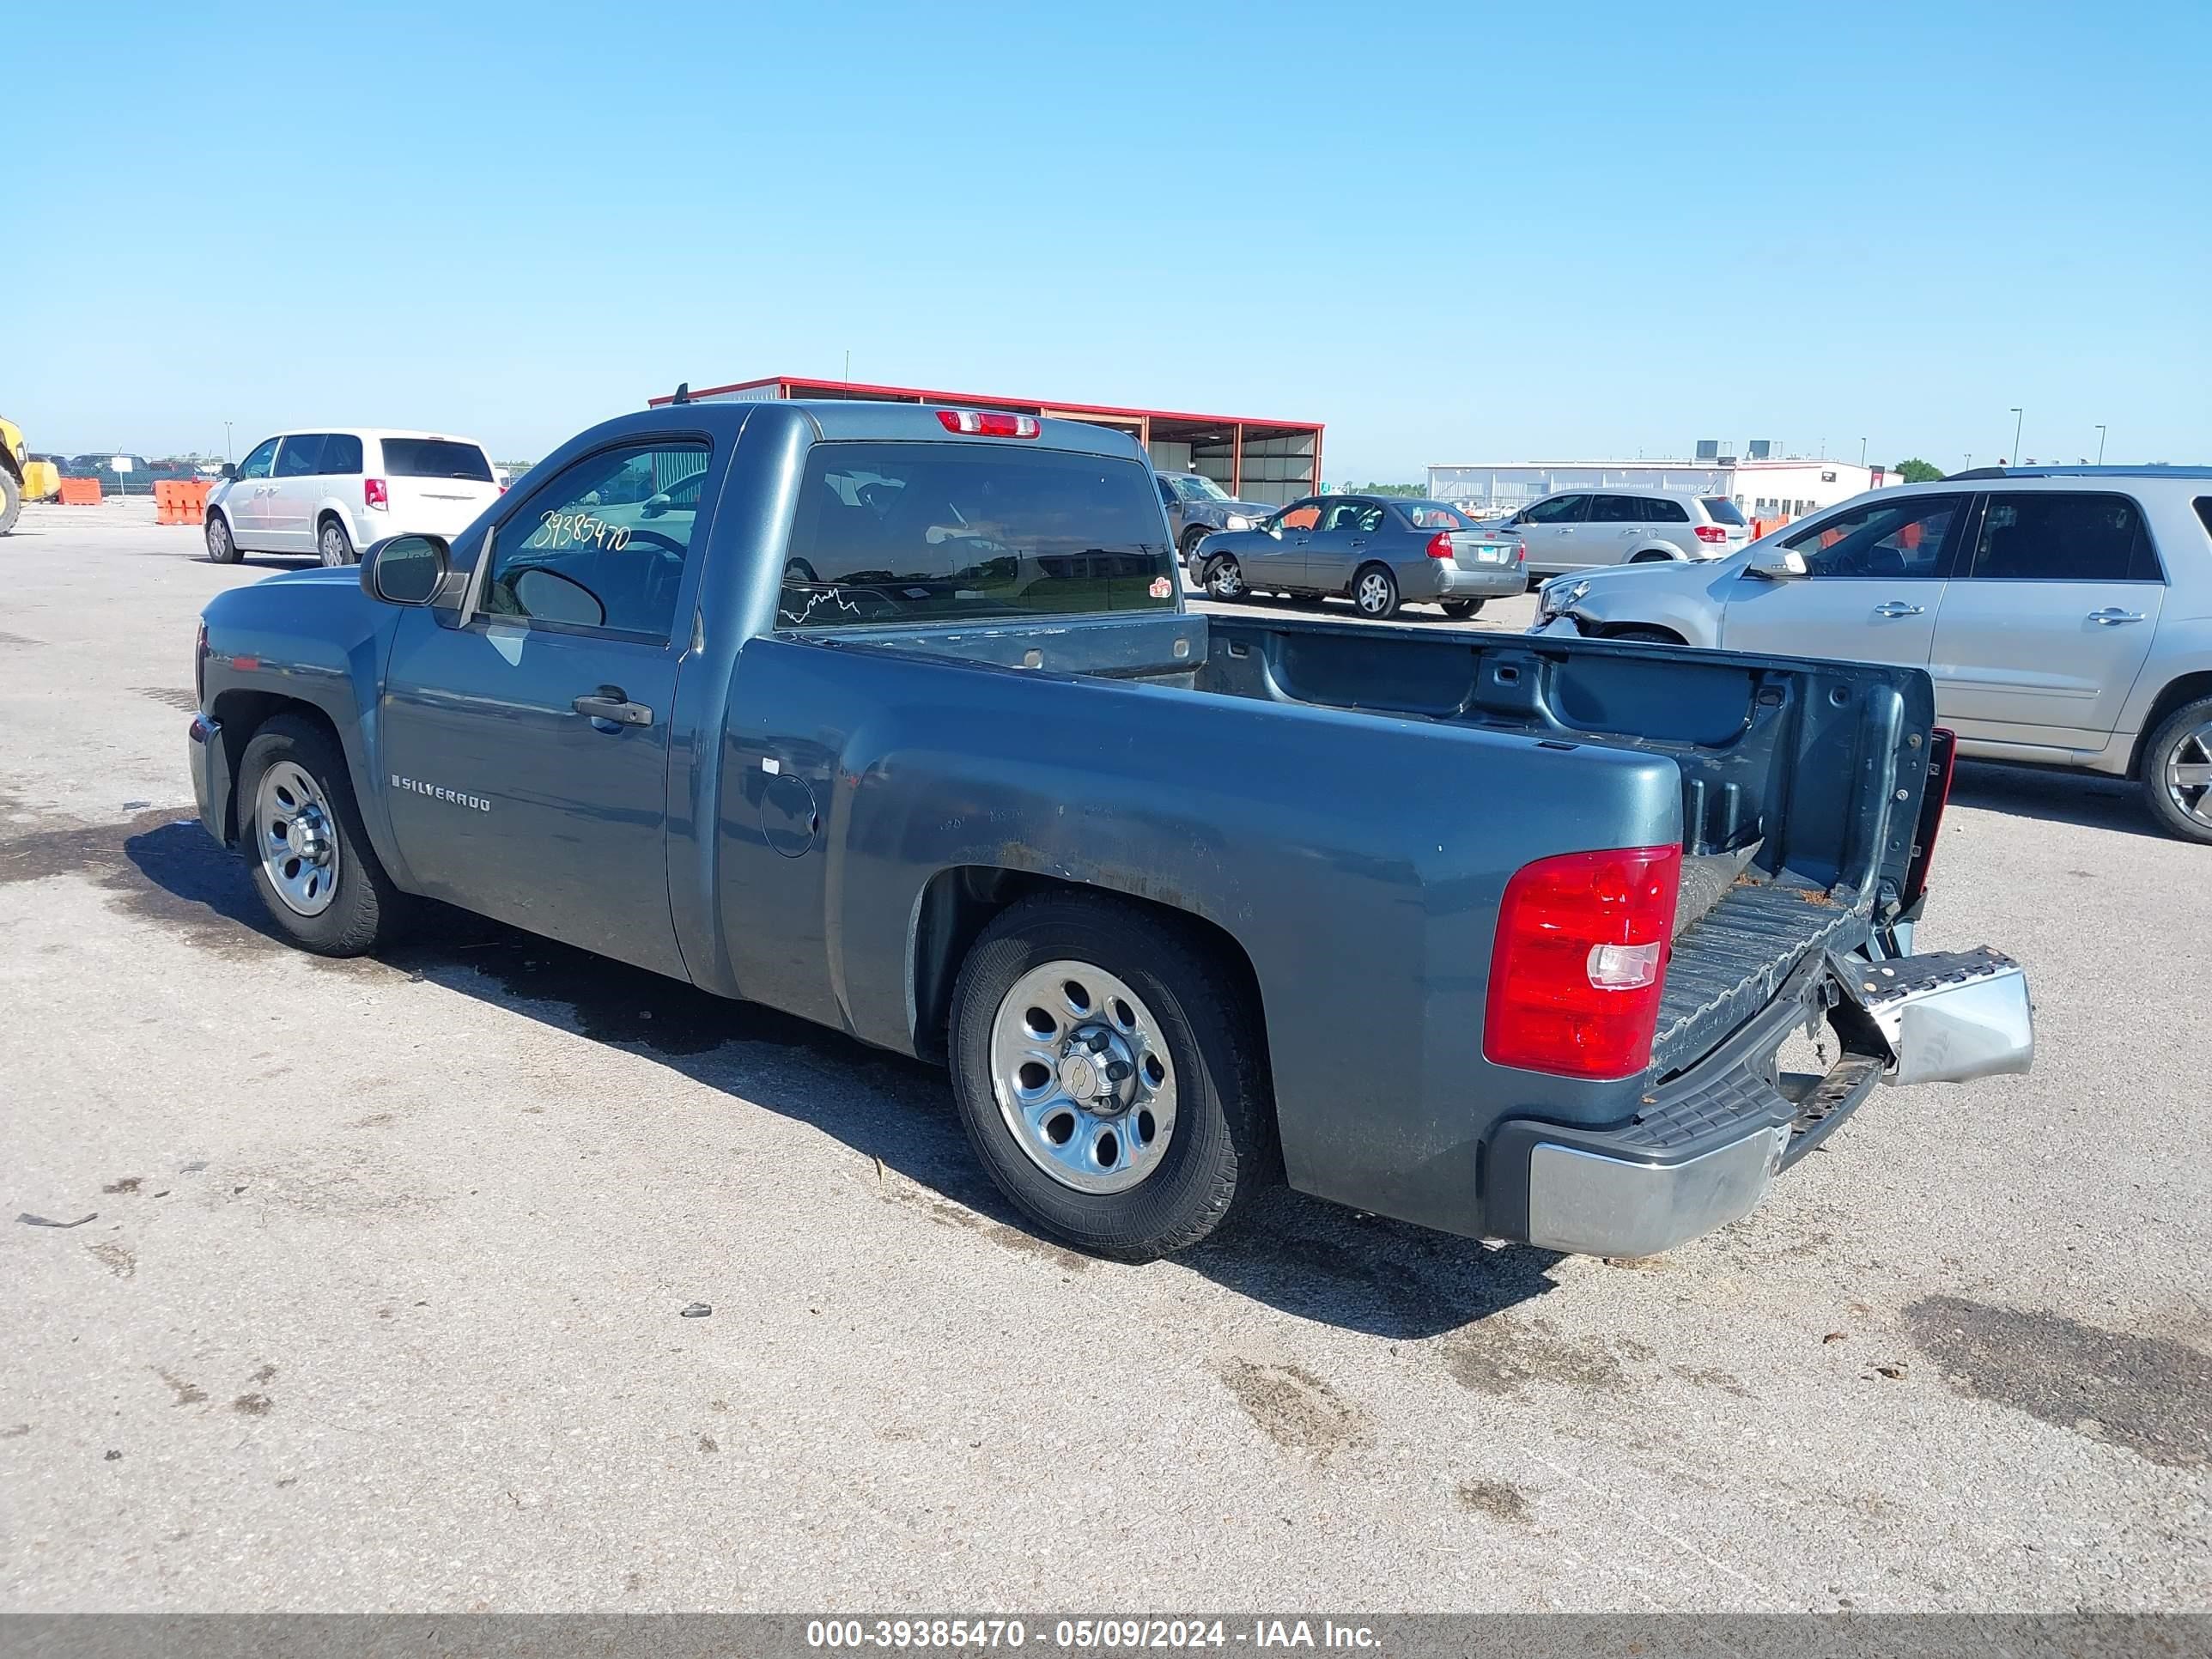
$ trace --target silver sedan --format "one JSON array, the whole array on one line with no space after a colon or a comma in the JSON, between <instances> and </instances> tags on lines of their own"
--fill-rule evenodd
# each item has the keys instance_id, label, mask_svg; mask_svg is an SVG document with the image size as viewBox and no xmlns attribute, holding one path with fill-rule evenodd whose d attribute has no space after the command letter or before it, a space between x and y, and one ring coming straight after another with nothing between
<instances>
[{"instance_id":1,"label":"silver sedan","mask_svg":"<svg viewBox=\"0 0 2212 1659\"><path fill-rule=\"evenodd\" d=\"M1208 534L1198 546L1194 568L1212 598L1231 600L1252 592L1350 599L1363 617L1390 618L1404 602L1439 602L1454 618L1473 617L1489 599L1518 594L1527 586L1524 554L1516 539L1479 529L1455 507L1439 501L1395 497L1331 495L1305 498L1285 507L1255 529Z\"/></svg>"}]
</instances>

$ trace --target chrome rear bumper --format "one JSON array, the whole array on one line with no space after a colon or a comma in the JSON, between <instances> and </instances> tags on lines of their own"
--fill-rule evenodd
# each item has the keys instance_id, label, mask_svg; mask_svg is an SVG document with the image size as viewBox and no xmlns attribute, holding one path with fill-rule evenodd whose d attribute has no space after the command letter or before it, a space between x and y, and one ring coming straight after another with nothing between
<instances>
[{"instance_id":1,"label":"chrome rear bumper","mask_svg":"<svg viewBox=\"0 0 2212 1659\"><path fill-rule=\"evenodd\" d=\"M1878 961L1838 956L1806 962L1775 1002L1698 1065L1647 1094L1643 1111L1627 1124L1601 1131L1520 1119L1504 1124L1486 1149L1486 1230L1564 1252L1626 1257L1656 1255L1748 1214L1779 1173L1815 1148L1882 1083L1958 1082L2029 1068L2033 1051L2032 1013L2024 973L2012 959L1987 950ZM1774 1079L1773 1057L1782 1036L1824 1007L1844 1041L1844 1051L1828 1073L1801 1093L1786 1093Z\"/></svg>"}]
</instances>

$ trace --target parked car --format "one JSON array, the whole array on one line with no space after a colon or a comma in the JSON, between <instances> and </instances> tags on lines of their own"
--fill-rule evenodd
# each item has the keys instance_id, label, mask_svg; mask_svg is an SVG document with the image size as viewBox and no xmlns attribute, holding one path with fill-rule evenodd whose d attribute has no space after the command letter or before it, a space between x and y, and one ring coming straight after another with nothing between
<instances>
[{"instance_id":1,"label":"parked car","mask_svg":"<svg viewBox=\"0 0 2212 1659\"><path fill-rule=\"evenodd\" d=\"M1621 487L1612 490L1572 490L1553 494L1499 521L1500 527L1520 540L1527 550L1527 569L1538 575L1607 565L1723 558L1743 547L1751 538L1750 526L1732 500L1725 496Z\"/></svg>"},{"instance_id":2,"label":"parked car","mask_svg":"<svg viewBox=\"0 0 2212 1659\"><path fill-rule=\"evenodd\" d=\"M1582 1251L1644 1255L1737 1218L1875 1087L2025 1067L2032 1043L2021 970L1992 952L1904 959L1942 804L1924 672L1627 647L1187 612L1163 507L1142 450L1127 434L1023 414L831 401L677 405L627 414L569 441L460 535L386 538L356 571L289 572L219 594L204 611L190 764L204 824L244 855L276 929L306 951L350 957L390 943L417 898L436 899L945 1065L979 1160L1034 1225L1081 1249L1137 1261L1196 1243L1270 1180L1421 1224ZM1826 1014L1841 1054L1817 1090L1785 1091L1771 1066L1784 1036ZM616 524L594 503L635 471L698 477L681 504ZM980 557L1013 564L1011 580L966 580Z\"/></svg>"},{"instance_id":3,"label":"parked car","mask_svg":"<svg viewBox=\"0 0 2212 1659\"><path fill-rule=\"evenodd\" d=\"M118 495L149 495L158 475L145 457L130 452L90 452L72 457L62 469L63 477L98 478L105 493Z\"/></svg>"},{"instance_id":4,"label":"parked car","mask_svg":"<svg viewBox=\"0 0 2212 1659\"><path fill-rule=\"evenodd\" d=\"M1543 586L1537 630L1898 663L1929 670L1940 720L1956 731L1961 755L2086 770L2139 781L2152 816L2172 835L2212 843L2212 468L1984 468L1940 482L1873 491L1789 526L1717 565L1555 579Z\"/></svg>"},{"instance_id":5,"label":"parked car","mask_svg":"<svg viewBox=\"0 0 2212 1659\"><path fill-rule=\"evenodd\" d=\"M356 563L360 549L388 534L414 532L452 536L465 528L502 492L483 447L473 440L428 433L355 427L289 433L265 439L234 467L227 465L207 504L204 534L210 560L234 563L246 552L313 555L325 566Z\"/></svg>"},{"instance_id":6,"label":"parked car","mask_svg":"<svg viewBox=\"0 0 2212 1659\"><path fill-rule=\"evenodd\" d=\"M1156 474L1160 496L1168 514L1175 544L1185 568L1196 572L1193 562L1199 546L1206 535L1216 530L1242 531L1257 524L1277 511L1274 506L1235 499L1214 480L1194 472L1162 471Z\"/></svg>"},{"instance_id":7,"label":"parked car","mask_svg":"<svg viewBox=\"0 0 2212 1659\"><path fill-rule=\"evenodd\" d=\"M1394 617L1403 601L1437 601L1454 618L1472 617L1488 599L1520 593L1528 585L1520 544L1504 535L1480 531L1455 508L1443 501L1364 495L1323 495L1306 498L1279 510L1254 530L1212 534L1203 543L1197 574L1212 598L1231 600L1254 590L1302 597L1349 596L1362 615L1379 620Z\"/></svg>"}]
</instances>

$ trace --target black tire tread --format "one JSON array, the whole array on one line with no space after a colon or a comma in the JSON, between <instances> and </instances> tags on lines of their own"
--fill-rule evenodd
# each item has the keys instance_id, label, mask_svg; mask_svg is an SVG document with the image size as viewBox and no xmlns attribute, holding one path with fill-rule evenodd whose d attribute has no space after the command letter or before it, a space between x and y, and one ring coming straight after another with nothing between
<instances>
[{"instance_id":1,"label":"black tire tread","mask_svg":"<svg viewBox=\"0 0 2212 1659\"><path fill-rule=\"evenodd\" d=\"M1280 1164L1257 1014L1215 950L1191 930L1110 893L1054 892L1018 901L995 917L970 949L955 988L949 1045L954 1085L970 1145L996 1184L1026 1217L1075 1248L1111 1260L1139 1264L1188 1249L1230 1224L1253 1193L1274 1180ZM1204 1063L1195 1077L1178 1054L1178 1142L1151 1180L1115 1198L1121 1216L1077 1223L1031 1200L1030 1189L1060 1194L1006 1137L988 1077L989 1025L998 999L1036 951L1076 954L1076 946L1042 940L1087 931L1099 940L1100 965L1139 986L1164 1025L1182 1025ZM1227 1143L1200 1172L1196 1188L1170 1177L1183 1171L1193 1152L1195 1114L1209 1104L1218 1106ZM970 1040L984 1054L982 1077L970 1076L966 1061ZM1083 1200L1071 1191L1060 1201Z\"/></svg>"},{"instance_id":2,"label":"black tire tread","mask_svg":"<svg viewBox=\"0 0 2212 1659\"><path fill-rule=\"evenodd\" d=\"M2154 729L2142 753L2140 781L2151 817L2160 828L2175 838L2212 845L2212 832L2190 817L2166 795L2164 779L2165 751L2180 731L2212 717L2212 696L2192 700L2172 710Z\"/></svg>"},{"instance_id":3,"label":"black tire tread","mask_svg":"<svg viewBox=\"0 0 2212 1659\"><path fill-rule=\"evenodd\" d=\"M368 842L343 752L329 731L304 715L284 714L273 716L256 731L241 757L238 789L240 828L254 884L271 918L290 942L313 954L348 958L369 953L398 939L410 918L413 901L391 881ZM331 805L340 837L340 891L331 907L314 918L294 915L268 888L266 876L252 850L255 843L254 802L262 774L280 757L294 759L316 780Z\"/></svg>"},{"instance_id":4,"label":"black tire tread","mask_svg":"<svg viewBox=\"0 0 2212 1659\"><path fill-rule=\"evenodd\" d=\"M0 468L0 535L5 535L11 531L20 517L24 501L24 490L13 474L3 468Z\"/></svg>"}]
</instances>

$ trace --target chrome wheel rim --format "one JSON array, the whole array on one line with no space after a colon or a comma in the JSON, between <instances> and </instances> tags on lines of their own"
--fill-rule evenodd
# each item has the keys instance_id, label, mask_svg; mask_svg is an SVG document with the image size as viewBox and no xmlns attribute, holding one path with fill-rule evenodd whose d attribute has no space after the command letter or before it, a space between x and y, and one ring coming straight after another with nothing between
<instances>
[{"instance_id":1,"label":"chrome wheel rim","mask_svg":"<svg viewBox=\"0 0 2212 1659\"><path fill-rule=\"evenodd\" d=\"M1227 598L1237 596L1243 590L1240 568L1233 562L1225 562L1215 568L1212 578L1212 586L1217 597Z\"/></svg>"},{"instance_id":2,"label":"chrome wheel rim","mask_svg":"<svg viewBox=\"0 0 2212 1659\"><path fill-rule=\"evenodd\" d=\"M1378 572L1370 572L1360 580L1356 597L1360 609L1370 614L1379 614L1388 606L1389 587L1386 579Z\"/></svg>"},{"instance_id":3,"label":"chrome wheel rim","mask_svg":"<svg viewBox=\"0 0 2212 1659\"><path fill-rule=\"evenodd\" d=\"M2164 770L2166 792L2175 806L2193 821L2212 829L2212 721L2207 721L2181 736L2168 753Z\"/></svg>"},{"instance_id":4,"label":"chrome wheel rim","mask_svg":"<svg viewBox=\"0 0 2212 1659\"><path fill-rule=\"evenodd\" d=\"M321 561L325 566L337 566L345 563L345 549L342 533L334 523L325 526L321 534L320 544Z\"/></svg>"},{"instance_id":5,"label":"chrome wheel rim","mask_svg":"<svg viewBox=\"0 0 2212 1659\"><path fill-rule=\"evenodd\" d=\"M1053 1180L1079 1193L1103 1194L1126 1192L1155 1172L1171 1142L1176 1121L1176 1079L1164 1036L1148 1006L1124 981L1090 963L1062 958L1042 964L1024 974L1001 999L992 1024L991 1059L993 1088L1006 1127L1026 1157Z\"/></svg>"},{"instance_id":6,"label":"chrome wheel rim","mask_svg":"<svg viewBox=\"0 0 2212 1659\"><path fill-rule=\"evenodd\" d=\"M307 917L321 914L332 902L341 868L336 826L325 796L304 769L288 760L271 765L261 778L256 796L255 828L262 867L279 900L295 914Z\"/></svg>"}]
</instances>

